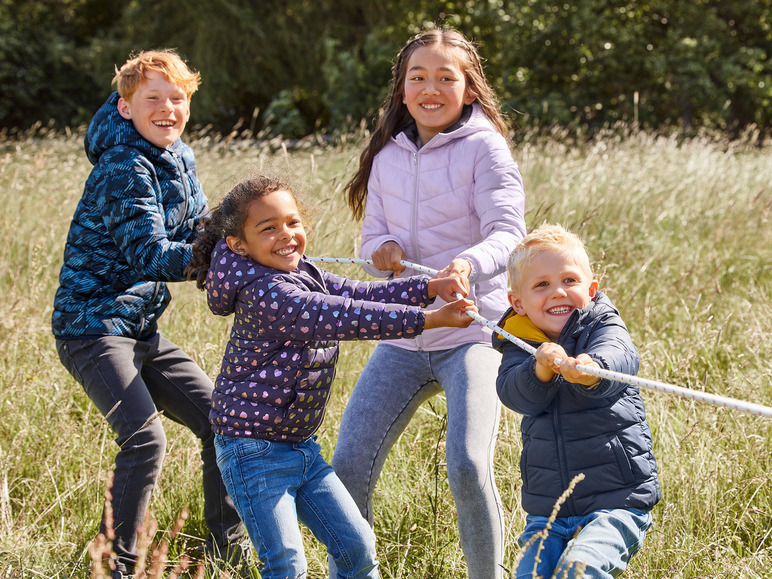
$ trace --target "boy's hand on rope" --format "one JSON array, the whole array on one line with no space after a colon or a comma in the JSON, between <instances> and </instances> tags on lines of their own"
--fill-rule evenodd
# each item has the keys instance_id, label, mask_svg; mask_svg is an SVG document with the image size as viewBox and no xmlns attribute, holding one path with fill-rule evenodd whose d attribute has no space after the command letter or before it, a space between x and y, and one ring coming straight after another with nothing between
<instances>
[{"instance_id":1,"label":"boy's hand on rope","mask_svg":"<svg viewBox=\"0 0 772 579\"><path fill-rule=\"evenodd\" d=\"M581 370L575 366L580 365L595 369L601 369L601 366L596 362L587 354L580 354L574 358L568 357L561 360L559 373L568 381L579 384L588 389L594 389L599 385L601 378Z\"/></svg>"},{"instance_id":2,"label":"boy's hand on rope","mask_svg":"<svg viewBox=\"0 0 772 579\"><path fill-rule=\"evenodd\" d=\"M405 255L403 250L398 243L390 240L383 244L373 253L372 258L373 266L381 271L393 271L396 277L405 270L405 266L399 262L404 259Z\"/></svg>"},{"instance_id":3,"label":"boy's hand on rope","mask_svg":"<svg viewBox=\"0 0 772 579\"><path fill-rule=\"evenodd\" d=\"M545 342L540 345L535 354L536 362L535 372L538 379L543 382L549 382L557 374L561 374L566 381L579 384L590 389L595 388L600 382L600 378L579 369L575 366L580 365L600 369L599 365L587 354L580 354L574 358L568 356L563 348L554 342Z\"/></svg>"},{"instance_id":4,"label":"boy's hand on rope","mask_svg":"<svg viewBox=\"0 0 772 579\"><path fill-rule=\"evenodd\" d=\"M449 303L455 301L460 297L466 297L469 292L469 282L467 277L451 276L449 277L438 277L429 281L428 286L428 294L430 298L437 296Z\"/></svg>"}]
</instances>

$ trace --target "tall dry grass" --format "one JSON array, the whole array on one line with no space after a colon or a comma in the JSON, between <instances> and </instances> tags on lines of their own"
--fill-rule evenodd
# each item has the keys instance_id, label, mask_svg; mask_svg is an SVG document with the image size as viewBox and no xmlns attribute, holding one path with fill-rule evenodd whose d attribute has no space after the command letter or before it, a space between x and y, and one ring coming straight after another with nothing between
<instances>
[{"instance_id":1,"label":"tall dry grass","mask_svg":"<svg viewBox=\"0 0 772 579\"><path fill-rule=\"evenodd\" d=\"M772 345L772 226L772 155L769 150L707 137L682 140L616 128L578 145L557 132L548 138L525 135L514 151L525 179L529 228L545 220L560 222L583 236L593 257L602 287L620 308L642 357L641 376L772 406L772 373L767 357ZM0 290L0 408L0 578L89 576L88 548L97 533L105 487L115 450L109 427L57 359L49 326L53 296L69 221L89 171L80 136L39 135L0 144ZM657 392L644 391L665 496L654 512L655 525L626 577L766 577L772 565L771 421ZM466 574L444 462L445 402L439 396L421 409L390 455L376 493L376 530L383 577L455 579ZM192 141L205 189L212 200L249 173L266 170L289 177L317 210L309 251L311 255L355 256L359 230L342 203L341 188L354 169L357 151L352 144L288 152L203 134ZM158 526L154 540L168 539L171 566L203 542L205 535L196 440L190 433L167 421L168 455L151 507ZM202 295L189 284L176 284L172 304L160 323L163 332L187 351L210 375L216 374L229 322L208 314ZM496 474L506 514L506 566L511 567L517 555L516 539L525 519L519 505L519 416L503 411L496 457ZM320 437L325 455L331 457L345 401L373 345L344 343L336 385ZM325 577L325 553L309 534L307 546L311 577ZM183 507L190 511L180 533L170 537ZM357 266L335 265L333 270L361 278Z\"/></svg>"}]
</instances>

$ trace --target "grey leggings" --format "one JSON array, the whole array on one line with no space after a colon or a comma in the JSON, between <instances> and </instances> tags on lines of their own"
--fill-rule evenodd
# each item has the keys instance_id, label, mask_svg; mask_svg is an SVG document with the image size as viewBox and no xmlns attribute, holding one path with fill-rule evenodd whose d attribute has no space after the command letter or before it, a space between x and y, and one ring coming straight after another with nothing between
<instances>
[{"instance_id":1,"label":"grey leggings","mask_svg":"<svg viewBox=\"0 0 772 579\"><path fill-rule=\"evenodd\" d=\"M372 499L374 488L390 450L422 403L443 390L446 396L448 418L446 448L448 480L456 504L461 545L471 579L502 578L503 542L503 518L500 500L493 476L493 456L500 415L500 406L495 385L501 355L491 347L482 343L468 344L450 350L434 351L411 351L382 342L376 348L361 374L343 415L332 463L334 469L371 525L373 521Z\"/></svg>"}]
</instances>

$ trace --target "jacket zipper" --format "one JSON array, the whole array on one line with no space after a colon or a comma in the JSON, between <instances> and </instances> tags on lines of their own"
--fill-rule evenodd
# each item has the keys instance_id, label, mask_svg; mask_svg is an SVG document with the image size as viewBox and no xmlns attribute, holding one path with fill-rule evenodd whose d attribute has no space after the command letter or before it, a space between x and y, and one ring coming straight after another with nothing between
<instances>
[{"instance_id":1,"label":"jacket zipper","mask_svg":"<svg viewBox=\"0 0 772 579\"><path fill-rule=\"evenodd\" d=\"M562 427L559 408L560 402L559 395L555 399L556 402L553 408L553 425L555 429L560 475L563 490L567 490L570 483L569 476L570 474L567 462L567 454L565 448L565 441L562 435ZM571 330L578 320L578 315L575 310L562 330L558 338L557 343L562 345L562 339ZM571 513L576 512L575 502L572 495L569 495L566 501L566 505ZM563 381L562 377L557 376L557 380ZM563 383L558 386L563 388Z\"/></svg>"},{"instance_id":2,"label":"jacket zipper","mask_svg":"<svg viewBox=\"0 0 772 579\"><path fill-rule=\"evenodd\" d=\"M555 433L559 467L562 489L567 489L569 484L568 477L568 468L565 447L565 443L562 435L560 415L558 406L560 405L559 397L555 397L556 402L552 410L553 426ZM571 500L570 496L567 500Z\"/></svg>"},{"instance_id":3,"label":"jacket zipper","mask_svg":"<svg viewBox=\"0 0 772 579\"><path fill-rule=\"evenodd\" d=\"M415 257L415 263L421 263L421 257L419 248L417 245L417 202L418 194L419 172L419 155L420 151L413 151L413 158L414 172L413 195L411 217L411 233L413 248L413 253ZM423 351L422 336L418 334L415 338L416 345L419 350Z\"/></svg>"},{"instance_id":4,"label":"jacket zipper","mask_svg":"<svg viewBox=\"0 0 772 579\"><path fill-rule=\"evenodd\" d=\"M180 158L175 152L169 151L175 161L179 171L181 178L184 196L184 203L181 222L176 226L178 227L184 224L185 220L186 220L189 206L189 202L191 195L188 187L186 174Z\"/></svg>"}]
</instances>

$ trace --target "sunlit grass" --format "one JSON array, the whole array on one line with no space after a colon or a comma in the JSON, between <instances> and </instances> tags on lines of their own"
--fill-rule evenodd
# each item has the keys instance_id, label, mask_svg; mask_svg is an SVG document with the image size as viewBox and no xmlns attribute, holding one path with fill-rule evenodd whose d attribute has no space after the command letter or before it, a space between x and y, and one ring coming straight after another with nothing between
<instances>
[{"instance_id":1,"label":"sunlit grass","mask_svg":"<svg viewBox=\"0 0 772 579\"><path fill-rule=\"evenodd\" d=\"M772 152L702 136L691 140L614 130L578 146L557 133L548 139L524 135L513 152L525 177L529 229L546 220L562 223L584 237L602 284L622 313L642 357L640 376L772 406L772 371L766 357L772 348L772 222ZM0 301L0 561L3 577L88 577L88 548L98 529L102 500L115 449L110 428L59 362L50 331L51 309L67 228L90 168L79 137L43 135L17 142L0 142L0 285L4 299ZM765 577L772 566L771 422L767 419L651 391L644 391L665 496L654 512L655 525L626 577ZM390 455L376 492L376 533L384 577L451 579L465 576L452 499L444 470L445 401L439 396L420 410ZM193 141L204 189L214 203L232 184L256 172L269 171L289 178L316 212L308 254L347 257L356 256L359 229L342 202L341 186L354 170L358 150L352 145L289 151L205 136ZM151 507L159 525L158 539L173 528L183 507L190 510L184 529L170 544L172 560L202 543L205 534L197 444L191 433L165 420L169 440L168 455ZM174 284L175 299L161 321L161 331L184 348L212 376L216 375L230 320L211 316L193 284ZM519 505L519 416L503 412L496 457L496 474L506 515L506 566L513 565L524 517ZM344 343L337 378L320 440L326 458L331 457L344 404L373 345ZM325 577L325 551L307 534L310 577ZM357 266L334 265L329 268L358 278L363 275Z\"/></svg>"}]
</instances>

